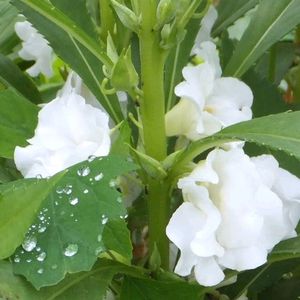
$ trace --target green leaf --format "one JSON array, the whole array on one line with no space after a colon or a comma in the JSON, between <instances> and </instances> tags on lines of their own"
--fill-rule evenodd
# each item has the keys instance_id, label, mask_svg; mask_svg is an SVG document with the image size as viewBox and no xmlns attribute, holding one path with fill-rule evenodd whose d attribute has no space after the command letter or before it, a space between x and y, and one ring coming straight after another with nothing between
<instances>
[{"instance_id":1,"label":"green leaf","mask_svg":"<svg viewBox=\"0 0 300 300\"><path fill-rule=\"evenodd\" d=\"M131 276L138 277L142 277L145 270L129 266L110 260L104 259L100 259L95 265L91 271L87 272L82 272L67 275L65 279L58 284L52 287L43 288L39 291L35 290L24 278L13 274L12 265L8 262L4 261L0 261L0 298L12 300L64 300L68 299L79 300L85 299L98 300L102 300L114 275L120 273L130 274Z\"/></svg>"},{"instance_id":2,"label":"green leaf","mask_svg":"<svg viewBox=\"0 0 300 300\"><path fill-rule=\"evenodd\" d=\"M236 49L227 66L224 72L226 76L241 77L257 60L260 57L265 53L265 51L282 37L294 28L300 21L299 17L300 11L300 2L297 0L282 0L278 1L268 0L262 0L259 5L256 12L255 12L249 25L242 38L237 45Z\"/></svg>"},{"instance_id":3,"label":"green leaf","mask_svg":"<svg viewBox=\"0 0 300 300\"><path fill-rule=\"evenodd\" d=\"M214 25L212 32L212 36L217 36L229 26L231 25L248 11L254 7L258 4L259 0L221 0L220 4L217 7L218 14L218 18L215 24Z\"/></svg>"},{"instance_id":4,"label":"green leaf","mask_svg":"<svg viewBox=\"0 0 300 300\"><path fill-rule=\"evenodd\" d=\"M292 259L290 260L282 261L271 264L267 264L260 267L256 269L243 272L238 275L238 279L236 283L227 287L221 289L221 292L227 295L232 300L238 300L240 296L247 292L250 297L249 299L253 299L250 295L259 293L266 288L277 282L281 279L283 275L291 271L295 266L299 265L300 259ZM272 297L267 299L273 299Z\"/></svg>"},{"instance_id":5,"label":"green leaf","mask_svg":"<svg viewBox=\"0 0 300 300\"><path fill-rule=\"evenodd\" d=\"M18 43L18 39L15 33L14 28L15 22L17 21L18 15L18 11L11 5L9 0L2 0L0 3L0 52L3 54L9 54L12 50L14 46Z\"/></svg>"},{"instance_id":6,"label":"green leaf","mask_svg":"<svg viewBox=\"0 0 300 300\"><path fill-rule=\"evenodd\" d=\"M13 3L46 38L58 56L60 56L80 76L91 91L101 103L106 110L117 124L122 120L122 114L117 97L109 97L105 95L100 83L104 77L102 69L104 63L108 68L112 68L112 63L101 46L94 37L93 33L87 33L74 21L65 14L53 6L47 0L12 0ZM83 16L89 17L86 12L82 11Z\"/></svg>"},{"instance_id":7,"label":"green leaf","mask_svg":"<svg viewBox=\"0 0 300 300\"><path fill-rule=\"evenodd\" d=\"M20 247L16 252L14 258L14 268L16 273L24 275L36 288L55 284L62 280L67 273L73 273L90 270L97 259L99 254L108 250L115 252L127 259L131 257L131 248L128 230L124 221L126 217L126 211L123 205L121 196L116 189L116 177L131 170L136 169L134 165L117 156L108 156L81 163L68 169L52 190L35 220L27 233L25 240L29 243L36 240L36 247L24 249ZM121 241L123 245L117 244L116 237Z\"/></svg>"},{"instance_id":8,"label":"green leaf","mask_svg":"<svg viewBox=\"0 0 300 300\"><path fill-rule=\"evenodd\" d=\"M267 116L236 124L226 128L214 135L192 143L188 146L186 150L179 154L171 169L171 175L170 176L174 178L180 174L182 169L188 163L200 154L214 147L217 147L228 142L241 140L261 145L273 149L286 152L288 154L300 159L300 125L299 120L300 116L300 112L287 113L289 112Z\"/></svg>"},{"instance_id":9,"label":"green leaf","mask_svg":"<svg viewBox=\"0 0 300 300\"><path fill-rule=\"evenodd\" d=\"M123 284L121 294L121 300L155 300L159 299L170 300L174 300L191 299L200 300L204 299L205 290L197 284L198 285L193 285L183 281L157 281L150 279L143 279L128 277L126 277Z\"/></svg>"},{"instance_id":10,"label":"green leaf","mask_svg":"<svg viewBox=\"0 0 300 300\"><path fill-rule=\"evenodd\" d=\"M5 84L12 87L22 95L32 102L37 103L41 103L41 96L35 85L12 61L5 56L0 53L0 81Z\"/></svg>"},{"instance_id":11,"label":"green leaf","mask_svg":"<svg viewBox=\"0 0 300 300\"><path fill-rule=\"evenodd\" d=\"M297 236L297 237L286 240L281 242L273 249L271 254L268 259L272 262L277 261L295 258L300 257L300 236Z\"/></svg>"},{"instance_id":12,"label":"green leaf","mask_svg":"<svg viewBox=\"0 0 300 300\"><path fill-rule=\"evenodd\" d=\"M32 223L43 201L46 197L53 186L59 178L59 175L48 180L20 180L0 185L0 235L1 239L0 254L0 260L9 257L22 242L29 227Z\"/></svg>"},{"instance_id":13,"label":"green leaf","mask_svg":"<svg viewBox=\"0 0 300 300\"><path fill-rule=\"evenodd\" d=\"M39 298L36 290L27 282L22 278L13 274L12 266L9 262L5 261L0 261L0 299L19 300L38 300L42 298Z\"/></svg>"},{"instance_id":14,"label":"green leaf","mask_svg":"<svg viewBox=\"0 0 300 300\"><path fill-rule=\"evenodd\" d=\"M251 69L251 70L246 73L243 77L243 81L250 87L254 95L254 101L252 106L252 110L254 117L260 117L265 116L269 114L273 114L288 111L291 107L286 104L283 99L278 89L279 88L265 78L261 78L261 76Z\"/></svg>"},{"instance_id":15,"label":"green leaf","mask_svg":"<svg viewBox=\"0 0 300 300\"><path fill-rule=\"evenodd\" d=\"M1 135L0 144L0 157L11 158L13 157L14 150L17 145L21 146L25 146L27 144L26 139L32 137L37 123L38 108L20 95L10 89L0 92L0 137Z\"/></svg>"}]
</instances>

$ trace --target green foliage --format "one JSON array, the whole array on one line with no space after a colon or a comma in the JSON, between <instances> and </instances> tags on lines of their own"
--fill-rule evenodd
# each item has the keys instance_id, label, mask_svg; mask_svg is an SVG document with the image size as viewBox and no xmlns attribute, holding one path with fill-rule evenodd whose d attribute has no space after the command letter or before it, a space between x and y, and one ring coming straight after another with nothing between
<instances>
[{"instance_id":1,"label":"green foliage","mask_svg":"<svg viewBox=\"0 0 300 300\"><path fill-rule=\"evenodd\" d=\"M90 270L100 253L112 250L128 260L131 258L131 248L129 235L124 220L127 211L123 207L121 195L116 190L116 176L134 169L134 165L117 156L108 157L100 158L81 163L58 175L59 179L54 186L50 186L50 192L43 195L45 200L41 209L27 233L22 247L17 250L13 258L15 273L24 275L36 288L55 284L62 280L67 273L71 273ZM29 194L31 198L39 197L34 191ZM7 193L14 199L11 190L7 187Z\"/></svg>"},{"instance_id":2,"label":"green foliage","mask_svg":"<svg viewBox=\"0 0 300 300\"><path fill-rule=\"evenodd\" d=\"M300 11L300 2L297 0L283 0L274 2L273 0L262 0L260 3L247 29L242 38L239 42L228 64L225 69L224 74L228 76L240 77L263 55L266 50L286 34L293 29L296 25L300 23L299 17Z\"/></svg>"},{"instance_id":3,"label":"green foliage","mask_svg":"<svg viewBox=\"0 0 300 300\"><path fill-rule=\"evenodd\" d=\"M117 98L105 95L100 83L104 77L102 71L102 63L111 68L111 62L97 41L93 39L93 32L86 32L74 21L61 11L57 9L47 1L43 0L39 1L33 0L13 0L14 5L33 23L46 38L55 51L65 62L69 64L72 69L78 73L85 83L101 103L114 120L119 122L122 115ZM87 11L81 9L81 18L89 18L88 14L83 13ZM66 7L60 4L61 9ZM78 19L78 13L74 18ZM73 6L74 9L78 6Z\"/></svg>"},{"instance_id":4,"label":"green foliage","mask_svg":"<svg viewBox=\"0 0 300 300\"><path fill-rule=\"evenodd\" d=\"M0 185L0 215L1 219L0 224L0 235L2 243L0 249L0 259L6 258L13 254L15 250L22 242L26 233L42 203L48 194L60 177L59 175L48 180L22 180Z\"/></svg>"},{"instance_id":5,"label":"green foliage","mask_svg":"<svg viewBox=\"0 0 300 300\"><path fill-rule=\"evenodd\" d=\"M12 158L16 146L24 146L27 144L26 140L31 137L32 137L37 123L37 119L38 109L35 105L31 103L22 96L11 89L6 89L8 90L0 91L0 133L1 137L0 142L0 156L7 158Z\"/></svg>"},{"instance_id":6,"label":"green foliage","mask_svg":"<svg viewBox=\"0 0 300 300\"><path fill-rule=\"evenodd\" d=\"M128 277L126 277L122 287L121 296L121 300L155 300L159 299L170 300L194 299L200 300L204 299L204 293L207 291L198 285L191 285L185 282L181 281L176 281L172 280L166 281L157 281L149 279L143 279Z\"/></svg>"},{"instance_id":7,"label":"green foliage","mask_svg":"<svg viewBox=\"0 0 300 300\"><path fill-rule=\"evenodd\" d=\"M220 3L217 8L218 12L218 18L214 26L212 31L212 35L215 36L219 35L221 33L231 25L239 18L245 14L248 11L257 5L260 2L257 0L221 0Z\"/></svg>"},{"instance_id":8,"label":"green foliage","mask_svg":"<svg viewBox=\"0 0 300 300\"><path fill-rule=\"evenodd\" d=\"M38 90L34 84L16 65L10 60L5 56L0 53L0 81L6 85L12 87L22 95L32 102L37 103L41 102L41 96Z\"/></svg>"}]
</instances>

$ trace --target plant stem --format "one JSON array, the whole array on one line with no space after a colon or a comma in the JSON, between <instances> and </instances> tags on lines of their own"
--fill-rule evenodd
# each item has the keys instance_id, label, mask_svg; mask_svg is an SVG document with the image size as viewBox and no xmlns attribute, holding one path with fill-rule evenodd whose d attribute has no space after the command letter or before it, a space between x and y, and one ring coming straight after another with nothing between
<instances>
[{"instance_id":1,"label":"plant stem","mask_svg":"<svg viewBox=\"0 0 300 300\"><path fill-rule=\"evenodd\" d=\"M104 42L106 41L109 32L112 37L113 35L113 31L115 22L114 21L114 16L110 6L110 1L108 0L99 0L100 13L101 27L101 37Z\"/></svg>"},{"instance_id":2,"label":"plant stem","mask_svg":"<svg viewBox=\"0 0 300 300\"><path fill-rule=\"evenodd\" d=\"M166 52L159 47L159 33L153 30L156 20L156 10L157 0L140 1L140 8L142 16L142 20L141 29L139 33L140 43L141 70L143 97L140 104L141 119L143 126L143 131L144 145L146 154L154 158L161 162L166 156L167 152L167 148L165 128L165 106L164 83L164 68L166 57ZM155 243L160 253L163 267L168 269L169 249L169 243L165 233L165 228L168 222L169 206L168 189L166 185L150 177L147 182L148 186L148 197L147 197L149 213L149 229L150 251L152 251Z\"/></svg>"}]
</instances>

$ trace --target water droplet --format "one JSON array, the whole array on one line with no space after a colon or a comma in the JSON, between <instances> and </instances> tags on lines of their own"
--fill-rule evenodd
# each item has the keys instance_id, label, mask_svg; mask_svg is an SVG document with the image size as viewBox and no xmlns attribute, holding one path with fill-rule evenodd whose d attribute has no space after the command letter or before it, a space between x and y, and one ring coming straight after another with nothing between
<instances>
[{"instance_id":1,"label":"water droplet","mask_svg":"<svg viewBox=\"0 0 300 300\"><path fill-rule=\"evenodd\" d=\"M32 260L30 259L26 259L27 264L28 263L32 262Z\"/></svg>"},{"instance_id":2,"label":"water droplet","mask_svg":"<svg viewBox=\"0 0 300 300\"><path fill-rule=\"evenodd\" d=\"M37 244L37 240L36 238L32 236L33 237L27 237L22 244L23 249L28 252L30 252L35 248Z\"/></svg>"},{"instance_id":3,"label":"water droplet","mask_svg":"<svg viewBox=\"0 0 300 300\"><path fill-rule=\"evenodd\" d=\"M64 193L64 188L60 186L56 188L56 192L57 194L61 194Z\"/></svg>"},{"instance_id":4,"label":"water droplet","mask_svg":"<svg viewBox=\"0 0 300 300\"><path fill-rule=\"evenodd\" d=\"M95 181L99 181L104 177L103 173L100 173L94 177Z\"/></svg>"},{"instance_id":5,"label":"water droplet","mask_svg":"<svg viewBox=\"0 0 300 300\"><path fill-rule=\"evenodd\" d=\"M46 257L46 253L44 252L42 252L37 256L37 260L41 262L45 260Z\"/></svg>"},{"instance_id":6,"label":"water droplet","mask_svg":"<svg viewBox=\"0 0 300 300\"><path fill-rule=\"evenodd\" d=\"M21 257L15 256L14 258L14 262L17 263L19 263L21 261L20 258Z\"/></svg>"},{"instance_id":7,"label":"water droplet","mask_svg":"<svg viewBox=\"0 0 300 300\"><path fill-rule=\"evenodd\" d=\"M70 217L74 217L74 214L72 213L71 212Z\"/></svg>"},{"instance_id":8,"label":"water droplet","mask_svg":"<svg viewBox=\"0 0 300 300\"><path fill-rule=\"evenodd\" d=\"M111 181L110 179L109 186L113 188L116 187L116 180L112 179Z\"/></svg>"},{"instance_id":9,"label":"water droplet","mask_svg":"<svg viewBox=\"0 0 300 300\"><path fill-rule=\"evenodd\" d=\"M65 190L63 190L65 194L70 195L72 192L72 186L71 185L67 185L64 189Z\"/></svg>"},{"instance_id":10,"label":"water droplet","mask_svg":"<svg viewBox=\"0 0 300 300\"><path fill-rule=\"evenodd\" d=\"M75 255L76 253L77 255L78 249L78 245L76 244L69 244L66 248L64 252L64 255L68 257L71 257Z\"/></svg>"},{"instance_id":11,"label":"water droplet","mask_svg":"<svg viewBox=\"0 0 300 300\"><path fill-rule=\"evenodd\" d=\"M81 167L83 168L78 169L77 174L80 176L84 177L89 175L91 170L90 169L89 167L85 166Z\"/></svg>"},{"instance_id":12,"label":"water droplet","mask_svg":"<svg viewBox=\"0 0 300 300\"><path fill-rule=\"evenodd\" d=\"M128 218L128 214L124 214L126 215L121 215L120 218L123 219L127 219Z\"/></svg>"},{"instance_id":13,"label":"water droplet","mask_svg":"<svg viewBox=\"0 0 300 300\"><path fill-rule=\"evenodd\" d=\"M73 220L76 222L78 222L78 219Z\"/></svg>"},{"instance_id":14,"label":"water droplet","mask_svg":"<svg viewBox=\"0 0 300 300\"><path fill-rule=\"evenodd\" d=\"M58 201L55 201L55 205L58 206Z\"/></svg>"},{"instance_id":15,"label":"water droplet","mask_svg":"<svg viewBox=\"0 0 300 300\"><path fill-rule=\"evenodd\" d=\"M40 252L41 250L40 246L39 248L38 246L36 249L37 252Z\"/></svg>"},{"instance_id":16,"label":"water droplet","mask_svg":"<svg viewBox=\"0 0 300 300\"><path fill-rule=\"evenodd\" d=\"M37 270L38 275L39 274L43 274L44 270L41 268Z\"/></svg>"},{"instance_id":17,"label":"water droplet","mask_svg":"<svg viewBox=\"0 0 300 300\"><path fill-rule=\"evenodd\" d=\"M82 192L85 194L89 193L89 191L90 190L86 189Z\"/></svg>"},{"instance_id":18,"label":"water droplet","mask_svg":"<svg viewBox=\"0 0 300 300\"><path fill-rule=\"evenodd\" d=\"M118 203L122 203L122 197L118 197L117 200Z\"/></svg>"},{"instance_id":19,"label":"water droplet","mask_svg":"<svg viewBox=\"0 0 300 300\"><path fill-rule=\"evenodd\" d=\"M39 234L40 233L42 233L46 231L47 227L45 226L41 227L38 229Z\"/></svg>"},{"instance_id":20,"label":"water droplet","mask_svg":"<svg viewBox=\"0 0 300 300\"><path fill-rule=\"evenodd\" d=\"M95 255L99 255L102 251L103 253L103 249L104 250L102 246L101 246L97 248L96 247L95 254Z\"/></svg>"},{"instance_id":21,"label":"water droplet","mask_svg":"<svg viewBox=\"0 0 300 300\"><path fill-rule=\"evenodd\" d=\"M102 225L106 224L108 221L108 217L104 215L102 215L102 220L101 221Z\"/></svg>"},{"instance_id":22,"label":"water droplet","mask_svg":"<svg viewBox=\"0 0 300 300\"><path fill-rule=\"evenodd\" d=\"M58 266L55 264L51 266L51 269L55 270L55 268L56 270Z\"/></svg>"},{"instance_id":23,"label":"water droplet","mask_svg":"<svg viewBox=\"0 0 300 300\"><path fill-rule=\"evenodd\" d=\"M97 241L100 242L102 241L102 235L100 233L97 237Z\"/></svg>"},{"instance_id":24,"label":"water droplet","mask_svg":"<svg viewBox=\"0 0 300 300\"><path fill-rule=\"evenodd\" d=\"M289 272L282 275L282 277L283 279L288 280L292 278L293 277L293 273L291 272Z\"/></svg>"},{"instance_id":25,"label":"water droplet","mask_svg":"<svg viewBox=\"0 0 300 300\"><path fill-rule=\"evenodd\" d=\"M71 198L70 200L69 198L69 203L74 206L78 204L79 200L78 198Z\"/></svg>"},{"instance_id":26,"label":"water droplet","mask_svg":"<svg viewBox=\"0 0 300 300\"><path fill-rule=\"evenodd\" d=\"M39 218L42 222L45 218L45 216L44 215L40 215Z\"/></svg>"},{"instance_id":27,"label":"water droplet","mask_svg":"<svg viewBox=\"0 0 300 300\"><path fill-rule=\"evenodd\" d=\"M92 155L91 154L88 158L88 162L93 162L96 158L96 156Z\"/></svg>"}]
</instances>

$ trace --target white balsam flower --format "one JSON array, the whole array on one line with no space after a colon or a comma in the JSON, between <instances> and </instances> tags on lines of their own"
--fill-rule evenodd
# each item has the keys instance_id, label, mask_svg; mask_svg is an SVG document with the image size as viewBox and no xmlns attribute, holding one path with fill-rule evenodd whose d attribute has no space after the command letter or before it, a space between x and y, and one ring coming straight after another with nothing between
<instances>
[{"instance_id":1,"label":"white balsam flower","mask_svg":"<svg viewBox=\"0 0 300 300\"><path fill-rule=\"evenodd\" d=\"M15 27L15 31L18 36L22 41L22 49L18 53L21 58L28 61L36 61L27 71L30 76L35 77L41 73L48 77L51 77L53 73L52 67L53 55L53 50L49 45L46 39L27 21L20 22L16 22Z\"/></svg>"},{"instance_id":2,"label":"white balsam flower","mask_svg":"<svg viewBox=\"0 0 300 300\"><path fill-rule=\"evenodd\" d=\"M223 270L227 268L239 271L257 268L267 261L267 256L274 246L282 240L296 236L295 228L300 218L300 180L295 176L279 167L278 163L272 155L264 155L252 158L248 157L239 147L228 151L217 149L211 152L205 161L201 161L190 175L179 180L178 187L182 190L184 202L175 212L171 218L166 230L168 238L181 250L181 255L175 269L176 273L183 276L190 275L193 269L197 281L204 286L212 286L221 282L224 278Z\"/></svg>"},{"instance_id":3,"label":"white balsam flower","mask_svg":"<svg viewBox=\"0 0 300 300\"><path fill-rule=\"evenodd\" d=\"M221 77L221 69L218 54L215 45L211 42L204 42L198 50L198 54L206 61L196 66L188 66L183 69L183 76L185 80L175 87L175 94L182 99L166 115L166 131L168 136L177 136L181 135L191 140L196 140L211 135L228 126L239 122L248 120L252 118L252 113L251 108L253 100L253 95L251 89L244 83L236 78L228 77Z\"/></svg>"},{"instance_id":4,"label":"white balsam flower","mask_svg":"<svg viewBox=\"0 0 300 300\"><path fill-rule=\"evenodd\" d=\"M197 48L200 48L200 46L203 42L208 41L212 41L211 34L212 29L218 17L218 13L216 9L213 5L211 5L208 10L206 14L201 21L200 26L201 26L196 38L194 46L192 50L192 54L197 54Z\"/></svg>"},{"instance_id":5,"label":"white balsam flower","mask_svg":"<svg viewBox=\"0 0 300 300\"><path fill-rule=\"evenodd\" d=\"M65 85L55 99L43 106L38 115L38 123L34 137L28 140L29 144L27 147L16 147L14 155L15 162L17 167L25 178L35 177L40 174L43 177L51 176L60 171L75 164L85 160L91 155L98 156L104 156L109 153L111 144L109 122L109 117L106 112L87 103L85 99L80 94L79 85L74 85L79 89L72 88L71 80L73 75L71 73Z\"/></svg>"}]
</instances>

